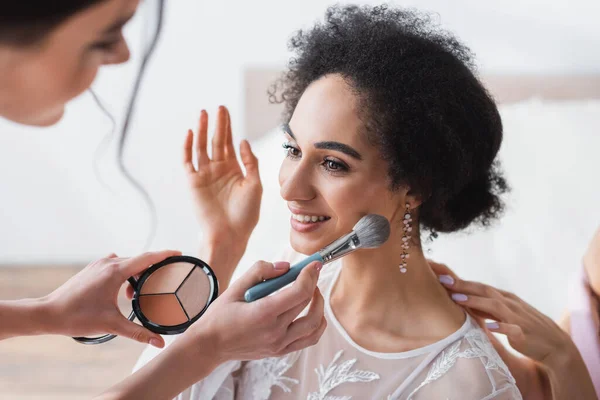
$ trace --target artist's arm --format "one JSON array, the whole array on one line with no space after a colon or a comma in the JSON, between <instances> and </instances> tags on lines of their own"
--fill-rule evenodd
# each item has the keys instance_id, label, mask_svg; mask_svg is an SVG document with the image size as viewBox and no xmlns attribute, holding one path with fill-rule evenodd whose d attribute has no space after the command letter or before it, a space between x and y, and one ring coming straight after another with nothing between
<instances>
[{"instance_id":1,"label":"artist's arm","mask_svg":"<svg viewBox=\"0 0 600 400\"><path fill-rule=\"evenodd\" d=\"M11 301L0 301L0 340L17 336L27 336L45 334L54 334L72 336L84 336L101 332L114 334L162 347L164 342L160 335L155 334L125 318L117 308L116 299L120 288L129 276L138 274L153 264L171 256L181 254L175 251L164 251L160 252L147 253L131 258L120 258L113 254L90 264L64 284L50 294L42 298Z\"/></svg>"},{"instance_id":2,"label":"artist's arm","mask_svg":"<svg viewBox=\"0 0 600 400\"><path fill-rule=\"evenodd\" d=\"M193 384L203 379L222 363L231 360L248 360L279 356L313 345L318 341L326 326L323 310L323 299L316 285L321 265L315 262L305 269L291 286L271 296L249 303L243 300L244 293L250 287L263 280L276 277L287 271L290 264L278 264L277 268L271 263L259 262L235 282L209 307L208 311L179 338L141 369L97 398L100 399L157 399L171 399ZM305 316L296 318L310 302L310 308Z\"/></svg>"},{"instance_id":3,"label":"artist's arm","mask_svg":"<svg viewBox=\"0 0 600 400\"><path fill-rule=\"evenodd\" d=\"M240 154L245 173L237 159L233 143L231 123L228 110L222 105L217 112L215 130L212 140L212 150L210 158L207 151L208 137L208 114L203 110L200 117L198 129L195 139L192 130L188 131L183 153L183 159L202 237L199 257L210 263L216 273L222 292L228 286L234 271L245 251L250 236L258 221L262 194L262 187L259 175L258 162L247 141L243 141L240 146ZM219 262L210 262L211 259Z\"/></svg>"}]
</instances>

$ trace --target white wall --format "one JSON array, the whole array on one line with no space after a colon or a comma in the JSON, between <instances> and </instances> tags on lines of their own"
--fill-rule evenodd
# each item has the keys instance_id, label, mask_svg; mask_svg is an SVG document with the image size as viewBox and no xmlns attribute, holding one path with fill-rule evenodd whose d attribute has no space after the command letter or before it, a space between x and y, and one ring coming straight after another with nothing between
<instances>
[{"instance_id":1,"label":"white wall","mask_svg":"<svg viewBox=\"0 0 600 400\"><path fill-rule=\"evenodd\" d=\"M127 150L127 163L151 193L159 212L159 229L153 248L175 247L193 254L196 242L195 223L180 164L181 144L186 128L194 126L201 107L213 111L221 103L230 105L237 141L242 135L242 70L247 65L283 65L287 58L286 41L293 31L321 16L329 0L295 0L216 1L178 0L168 2L166 26L155 58L150 67L141 95ZM115 192L106 191L93 174L92 159L97 146L111 126L93 104L88 94L72 103L64 121L50 130L28 129L0 121L0 264L27 263L83 262L112 251L122 254L131 254L140 251L149 222L143 204L115 172L112 151L100 162L104 178ZM600 64L600 27L596 19L600 12L600 4L593 0L552 1L532 0L479 1L473 0L410 0L400 4L438 12L441 23L457 33L477 54L483 70L493 72L563 72L598 71ZM130 65L112 68L102 73L95 86L116 115L120 116L137 58L141 17L137 17L128 29L135 57Z\"/></svg>"}]
</instances>

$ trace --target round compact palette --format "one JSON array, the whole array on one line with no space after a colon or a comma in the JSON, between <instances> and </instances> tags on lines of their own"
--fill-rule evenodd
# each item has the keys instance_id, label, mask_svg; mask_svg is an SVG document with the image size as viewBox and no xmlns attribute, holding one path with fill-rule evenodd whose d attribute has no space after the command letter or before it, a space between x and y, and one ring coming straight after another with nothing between
<instances>
[{"instance_id":1,"label":"round compact palette","mask_svg":"<svg viewBox=\"0 0 600 400\"><path fill-rule=\"evenodd\" d=\"M139 279L136 283L130 282L134 288L134 296L132 302L134 312L143 325L154 332L162 334L177 334L184 331L201 316L218 295L218 285L216 277L208 265L202 261L193 257L176 255L150 267Z\"/></svg>"},{"instance_id":2,"label":"round compact palette","mask_svg":"<svg viewBox=\"0 0 600 400\"><path fill-rule=\"evenodd\" d=\"M218 281L212 269L203 261L194 257L186 256L173 256L153 265L142 274L138 280L132 277L128 279L134 290L132 301L132 311L127 319L132 321L137 318L146 328L156 333L166 335L182 333L192 324L201 317L209 306L218 297ZM84 344L100 344L113 339L116 335L106 335L93 338L79 337L73 339Z\"/></svg>"}]
</instances>

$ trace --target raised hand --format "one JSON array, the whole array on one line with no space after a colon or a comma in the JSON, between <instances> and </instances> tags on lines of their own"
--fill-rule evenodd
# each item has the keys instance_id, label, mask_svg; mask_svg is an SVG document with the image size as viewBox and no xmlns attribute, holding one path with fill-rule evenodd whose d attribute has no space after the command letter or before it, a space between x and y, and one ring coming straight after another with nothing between
<instances>
[{"instance_id":1,"label":"raised hand","mask_svg":"<svg viewBox=\"0 0 600 400\"><path fill-rule=\"evenodd\" d=\"M244 249L250 235L258 222L262 189L258 168L258 161L252 151L248 142L244 140L240 146L240 154L246 173L244 173L236 157L232 139L232 132L229 111L223 106L218 108L215 132L212 141L212 154L210 159L207 151L208 133L208 113L202 110L195 142L196 166L193 161L194 134L189 129L185 143L183 158L201 230L211 245L217 243L242 244Z\"/></svg>"}]
</instances>

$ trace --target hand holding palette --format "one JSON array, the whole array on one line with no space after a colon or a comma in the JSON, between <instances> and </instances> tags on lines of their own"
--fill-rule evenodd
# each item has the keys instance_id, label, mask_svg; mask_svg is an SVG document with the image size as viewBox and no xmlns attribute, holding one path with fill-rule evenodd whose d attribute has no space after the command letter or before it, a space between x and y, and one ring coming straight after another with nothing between
<instances>
[{"instance_id":1,"label":"hand holding palette","mask_svg":"<svg viewBox=\"0 0 600 400\"><path fill-rule=\"evenodd\" d=\"M142 274L137 281L132 276L128 280L134 290L132 301L132 311L128 319L132 321L137 317L144 327L153 332L166 335L182 333L191 325L203 315L207 308L218 297L218 282L211 268L204 261L188 256L175 256L153 265ZM100 344L113 339L116 335L106 335L94 338L78 337L73 339L84 344Z\"/></svg>"}]
</instances>

